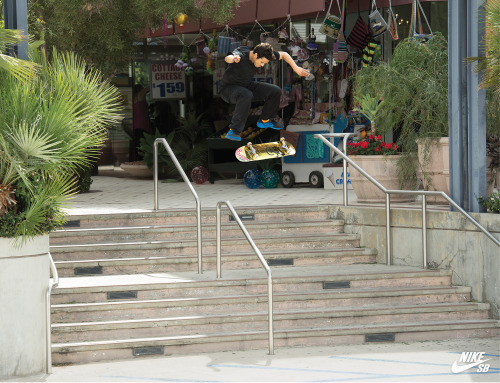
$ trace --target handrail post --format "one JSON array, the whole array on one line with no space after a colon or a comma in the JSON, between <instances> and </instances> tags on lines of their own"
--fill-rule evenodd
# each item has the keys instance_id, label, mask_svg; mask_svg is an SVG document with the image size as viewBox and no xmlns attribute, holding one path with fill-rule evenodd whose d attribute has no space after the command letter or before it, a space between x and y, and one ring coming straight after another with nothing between
<instances>
[{"instance_id":1,"label":"handrail post","mask_svg":"<svg viewBox=\"0 0 500 383\"><path fill-rule=\"evenodd\" d=\"M347 171L347 163L345 158L343 158L343 198L344 206L348 206L348 193L347 184L348 180ZM343 140L343 145L344 153L347 157L347 140L350 134L351 133L347 133Z\"/></svg>"},{"instance_id":2,"label":"handrail post","mask_svg":"<svg viewBox=\"0 0 500 383\"><path fill-rule=\"evenodd\" d=\"M270 273L268 275L268 335L269 351L269 355L274 355L274 340L273 317L273 286L272 277Z\"/></svg>"},{"instance_id":3,"label":"handrail post","mask_svg":"<svg viewBox=\"0 0 500 383\"><path fill-rule=\"evenodd\" d=\"M49 251L48 255L50 264L50 269L52 273L53 281L51 284L49 281L49 286L47 290L46 297L46 368L47 374L52 374L52 368L51 329L51 294L52 290L58 286L59 282L59 278L57 270L54 262Z\"/></svg>"},{"instance_id":4,"label":"handrail post","mask_svg":"<svg viewBox=\"0 0 500 383\"><path fill-rule=\"evenodd\" d=\"M385 193L386 199L386 240L387 264L388 266L392 264L392 260L391 243L392 242L391 235L391 227L390 206L390 193Z\"/></svg>"},{"instance_id":5,"label":"handrail post","mask_svg":"<svg viewBox=\"0 0 500 383\"><path fill-rule=\"evenodd\" d=\"M422 196L422 238L423 260L423 268L427 270L427 215L426 196L424 193Z\"/></svg>"},{"instance_id":6,"label":"handrail post","mask_svg":"<svg viewBox=\"0 0 500 383\"><path fill-rule=\"evenodd\" d=\"M216 276L217 278L221 278L221 226L220 222L221 216L221 202L218 202L216 206Z\"/></svg>"},{"instance_id":7,"label":"handrail post","mask_svg":"<svg viewBox=\"0 0 500 383\"><path fill-rule=\"evenodd\" d=\"M198 262L198 273L202 275L202 242L201 219L201 203L197 194L183 169L165 138L157 138L154 142L154 210L159 210L158 197L158 151L157 147L158 143L162 143L167 151L172 161L176 167L184 181L188 186L195 199L196 203L197 225L197 240Z\"/></svg>"},{"instance_id":8,"label":"handrail post","mask_svg":"<svg viewBox=\"0 0 500 383\"><path fill-rule=\"evenodd\" d=\"M273 316L273 308L272 275L271 270L268 264L243 224L237 213L229 201L219 201L217 204L217 267L217 278L219 278L221 274L220 247L220 208L222 204L225 204L230 211L258 258L265 270L268 276L268 330L269 354L274 356L274 339Z\"/></svg>"},{"instance_id":9,"label":"handrail post","mask_svg":"<svg viewBox=\"0 0 500 383\"><path fill-rule=\"evenodd\" d=\"M158 210L159 209L158 202L158 141L155 140L154 145L154 164L153 168L154 176L154 210Z\"/></svg>"}]
</instances>

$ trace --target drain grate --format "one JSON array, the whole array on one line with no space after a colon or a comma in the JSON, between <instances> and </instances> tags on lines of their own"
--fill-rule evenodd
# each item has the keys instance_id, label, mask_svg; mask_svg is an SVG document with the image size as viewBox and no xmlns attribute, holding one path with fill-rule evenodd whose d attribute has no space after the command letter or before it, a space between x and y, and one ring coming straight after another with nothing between
<instances>
[{"instance_id":1,"label":"drain grate","mask_svg":"<svg viewBox=\"0 0 500 383\"><path fill-rule=\"evenodd\" d=\"M254 214L245 214L243 215L238 215L241 221L251 221L255 220L255 218ZM229 221L235 221L235 217L233 215L229 215Z\"/></svg>"},{"instance_id":2,"label":"drain grate","mask_svg":"<svg viewBox=\"0 0 500 383\"><path fill-rule=\"evenodd\" d=\"M72 227L80 227L80 220L71 220L69 221L68 221L62 226L63 228Z\"/></svg>"},{"instance_id":3,"label":"drain grate","mask_svg":"<svg viewBox=\"0 0 500 383\"><path fill-rule=\"evenodd\" d=\"M350 281L342 281L338 282L323 282L323 289L339 289L350 288Z\"/></svg>"},{"instance_id":4,"label":"drain grate","mask_svg":"<svg viewBox=\"0 0 500 383\"><path fill-rule=\"evenodd\" d=\"M365 335L365 342L394 342L395 340L395 334L393 333L386 333L382 334L369 334Z\"/></svg>"},{"instance_id":5,"label":"drain grate","mask_svg":"<svg viewBox=\"0 0 500 383\"><path fill-rule=\"evenodd\" d=\"M86 275L103 274L102 266L96 266L94 267L78 267L74 269L74 275Z\"/></svg>"},{"instance_id":6,"label":"drain grate","mask_svg":"<svg viewBox=\"0 0 500 383\"><path fill-rule=\"evenodd\" d=\"M268 259L267 262L269 266L290 266L294 265L294 260L293 258L290 258L286 259Z\"/></svg>"},{"instance_id":7,"label":"drain grate","mask_svg":"<svg viewBox=\"0 0 500 383\"><path fill-rule=\"evenodd\" d=\"M107 298L108 300L125 299L136 299L137 297L137 291L119 291L117 292L108 292L107 294Z\"/></svg>"},{"instance_id":8,"label":"drain grate","mask_svg":"<svg viewBox=\"0 0 500 383\"><path fill-rule=\"evenodd\" d=\"M164 353L164 346L151 346L149 347L139 347L133 348L133 356L140 356L159 355L163 355Z\"/></svg>"}]
</instances>

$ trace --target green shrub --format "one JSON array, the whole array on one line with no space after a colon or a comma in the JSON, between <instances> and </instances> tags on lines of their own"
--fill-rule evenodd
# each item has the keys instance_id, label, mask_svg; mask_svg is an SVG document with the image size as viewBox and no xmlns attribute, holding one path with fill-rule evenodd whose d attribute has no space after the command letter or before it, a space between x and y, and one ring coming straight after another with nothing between
<instances>
[{"instance_id":1,"label":"green shrub","mask_svg":"<svg viewBox=\"0 0 500 383\"><path fill-rule=\"evenodd\" d=\"M497 193L493 193L488 197L487 198L479 197L478 200L479 204L484 207L490 212L498 214L500 213L500 192L495 192Z\"/></svg>"}]
</instances>

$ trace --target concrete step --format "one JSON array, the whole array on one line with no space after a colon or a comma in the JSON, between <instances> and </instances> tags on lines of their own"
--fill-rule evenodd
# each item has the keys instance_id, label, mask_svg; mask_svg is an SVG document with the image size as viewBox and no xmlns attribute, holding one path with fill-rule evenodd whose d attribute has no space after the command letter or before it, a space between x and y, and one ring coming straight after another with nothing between
<instances>
[{"instance_id":1,"label":"concrete step","mask_svg":"<svg viewBox=\"0 0 500 383\"><path fill-rule=\"evenodd\" d=\"M197 253L197 239L181 239L179 240L130 242L124 243L115 243L68 245L60 245L50 246L51 253L55 261L86 260L150 257L177 255L192 255ZM284 235L277 237L272 235L264 236L257 236L252 239L261 252L277 250L285 251L301 249L302 250L336 248L354 248L359 247L361 237L357 234L331 233L327 235L323 234L308 234L304 236ZM250 252L252 249L245 237L222 238L221 242L222 254L229 252L233 253ZM203 252L210 254L216 253L216 241L212 239L203 239Z\"/></svg>"},{"instance_id":2,"label":"concrete step","mask_svg":"<svg viewBox=\"0 0 500 383\"><path fill-rule=\"evenodd\" d=\"M176 225L153 225L128 227L93 228L58 230L50 234L50 245L63 245L129 242L188 239L197 239L197 225L178 224ZM298 235L343 232L344 221L340 220L316 220L314 221L274 222L246 222L245 227L252 236L262 236L273 232L275 236L287 235ZM221 234L224 238L241 237L241 230L235 222L221 224ZM204 224L202 228L202 238L207 239L214 239L216 235L216 228L214 224Z\"/></svg>"},{"instance_id":3,"label":"concrete step","mask_svg":"<svg viewBox=\"0 0 500 383\"><path fill-rule=\"evenodd\" d=\"M52 342L57 343L67 343L100 341L126 339L131 337L140 338L206 334L228 332L265 331L268 327L267 312L252 313L244 312L237 315L232 314L163 318L156 318L141 320L118 320L114 321L60 324L53 324L52 329ZM279 330L293 330L299 328L314 328L356 326L378 324L395 324L413 322L452 321L467 321L488 319L489 305L476 303L411 305L394 308L385 306L379 307L352 307L348 308L274 312L274 329Z\"/></svg>"},{"instance_id":4,"label":"concrete step","mask_svg":"<svg viewBox=\"0 0 500 383\"><path fill-rule=\"evenodd\" d=\"M268 349L268 331L247 331L245 332L229 332L210 334L185 335L113 340L89 342L57 343L52 345L53 364L86 363L122 359L128 359L143 355L163 355L213 352L233 350ZM500 335L500 326L497 320L471 320L469 321L443 321L410 323L337 326L326 328L302 328L290 330L276 330L274 334L274 345L277 352L280 347L309 346L320 346L344 344L360 344L373 341L406 342L463 338L491 337Z\"/></svg>"},{"instance_id":5,"label":"concrete step","mask_svg":"<svg viewBox=\"0 0 500 383\"><path fill-rule=\"evenodd\" d=\"M129 320L199 315L213 315L231 313L265 311L268 299L267 294L256 294L242 296L196 297L96 303L62 304L52 305L52 323L85 322L110 321L120 318ZM299 293L275 293L273 300L274 310L320 309L326 307L348 307L385 304L396 306L411 304L452 303L470 301L470 287L442 287L430 287L358 289L349 289L349 291L311 291Z\"/></svg>"},{"instance_id":6,"label":"concrete step","mask_svg":"<svg viewBox=\"0 0 500 383\"><path fill-rule=\"evenodd\" d=\"M122 275L61 278L59 287L53 291L51 301L54 304L111 302L122 300L131 300L134 295L136 300L222 296L267 293L268 279L262 268L226 270L223 266L222 271L222 279L216 279L214 270L199 274L195 272L179 272L136 275ZM412 287L451 286L451 274L450 270L426 270L393 266L360 264L358 265L331 265L292 267L272 267L273 292L332 291L331 290L348 292L353 289L396 288Z\"/></svg>"},{"instance_id":7,"label":"concrete step","mask_svg":"<svg viewBox=\"0 0 500 383\"><path fill-rule=\"evenodd\" d=\"M172 209L164 210L134 213L76 215L67 216L68 221L65 228L92 228L149 226L179 224L196 224L196 213L195 209ZM284 222L308 220L323 220L331 218L331 207L322 205L315 206L309 205L303 206L283 206L261 207L238 208L236 211L246 224L248 219L255 221L270 222ZM216 210L213 208L208 209L202 206L202 223L215 223L216 217ZM226 209L222 209L221 214L221 223L229 222L230 212Z\"/></svg>"},{"instance_id":8,"label":"concrete step","mask_svg":"<svg viewBox=\"0 0 500 383\"><path fill-rule=\"evenodd\" d=\"M56 261L55 263L60 277L99 275L139 274L146 273L198 271L198 255L187 255L185 256L166 256L113 259L105 259L70 261ZM280 264L298 266L329 265L336 264L341 265L361 263L376 263L377 249L362 249L358 248L342 249L314 249L306 251L301 250L275 251L269 251L261 253L271 266ZM255 253L224 254L221 259L224 269L258 268L261 264ZM203 270L216 270L216 254L203 254Z\"/></svg>"}]
</instances>

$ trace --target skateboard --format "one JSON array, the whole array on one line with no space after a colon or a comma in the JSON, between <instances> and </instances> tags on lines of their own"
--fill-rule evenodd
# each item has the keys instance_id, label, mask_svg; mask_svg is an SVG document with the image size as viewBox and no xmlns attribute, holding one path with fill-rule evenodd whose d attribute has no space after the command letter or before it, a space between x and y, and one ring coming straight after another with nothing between
<instances>
[{"instance_id":1,"label":"skateboard","mask_svg":"<svg viewBox=\"0 0 500 383\"><path fill-rule=\"evenodd\" d=\"M253 144L250 142L246 145L241 147L236 150L235 155L239 161L244 162L263 160L274 158L278 158L290 155L294 155L296 151L292 144L288 142L282 137L279 142L274 142L251 145Z\"/></svg>"}]
</instances>

